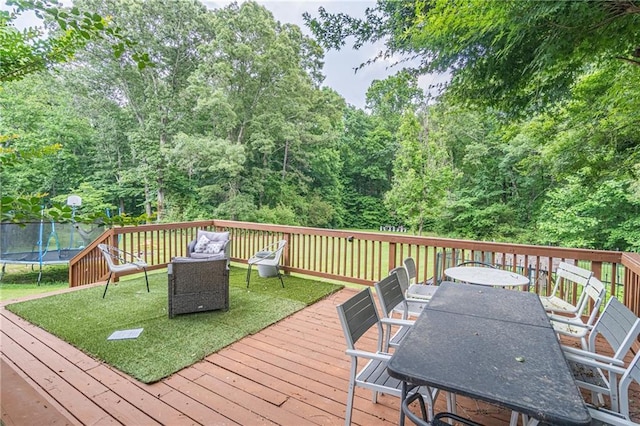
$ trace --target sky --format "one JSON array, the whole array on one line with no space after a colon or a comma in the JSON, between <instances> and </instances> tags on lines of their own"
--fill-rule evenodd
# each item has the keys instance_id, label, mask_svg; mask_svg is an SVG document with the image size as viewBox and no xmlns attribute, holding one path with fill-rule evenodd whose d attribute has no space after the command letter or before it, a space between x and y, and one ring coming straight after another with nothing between
<instances>
[{"instance_id":1,"label":"sky","mask_svg":"<svg viewBox=\"0 0 640 426\"><path fill-rule=\"evenodd\" d=\"M376 45L369 44L362 47L358 50L352 50L348 41L340 51L330 50L325 52L323 72L325 76L324 85L333 89L343 97L347 103L362 109L365 107L367 89L374 80L381 80L397 72L402 68L396 67L391 67L393 59L386 61L380 61L366 66L357 72L353 70L366 61L375 57L377 53L385 48L382 44ZM308 0L257 0L257 3L262 5L272 13L276 21L298 25L305 34L312 37L311 31L305 24L302 16L304 12L309 12L312 17L318 16L318 8L322 6L330 13L345 13L353 17L363 17L367 7L374 8L376 3L374 0L326 0L322 1ZM420 77L419 83L422 88L446 80L445 76L429 76ZM24 14L16 24L20 27L37 26L38 22L35 17ZM230 1L200 0L210 9L222 7L231 3ZM67 5L69 1L63 0L61 3ZM6 4L0 6L6 10Z\"/></svg>"}]
</instances>

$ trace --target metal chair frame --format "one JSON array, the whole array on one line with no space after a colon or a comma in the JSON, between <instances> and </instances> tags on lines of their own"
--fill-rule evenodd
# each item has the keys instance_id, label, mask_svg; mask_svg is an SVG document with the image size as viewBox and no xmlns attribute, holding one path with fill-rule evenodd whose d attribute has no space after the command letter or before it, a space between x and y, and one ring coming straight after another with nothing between
<instances>
[{"instance_id":1,"label":"metal chair frame","mask_svg":"<svg viewBox=\"0 0 640 426\"><path fill-rule=\"evenodd\" d=\"M103 296L105 298L112 275L115 273L116 275L120 272L125 272L139 270L145 271L144 272L147 290L149 293L149 285L147 273L147 264L144 260L133 254L109 245L103 244L98 244L98 247L104 256L110 271L106 284Z\"/></svg>"},{"instance_id":2,"label":"metal chair frame","mask_svg":"<svg viewBox=\"0 0 640 426\"><path fill-rule=\"evenodd\" d=\"M246 280L247 288L249 288L252 266L255 265L263 265L276 267L275 268L279 279L283 288L284 288L284 284L280 267L280 260L286 244L287 240L279 240L268 245L258 252L270 252L269 257L261 257L254 255L248 261L248 267Z\"/></svg>"}]
</instances>

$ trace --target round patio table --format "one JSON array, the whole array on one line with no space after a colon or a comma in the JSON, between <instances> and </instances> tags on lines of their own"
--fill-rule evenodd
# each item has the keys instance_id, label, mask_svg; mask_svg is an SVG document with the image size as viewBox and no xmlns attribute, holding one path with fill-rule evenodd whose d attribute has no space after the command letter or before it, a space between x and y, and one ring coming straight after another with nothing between
<instances>
[{"instance_id":1,"label":"round patio table","mask_svg":"<svg viewBox=\"0 0 640 426\"><path fill-rule=\"evenodd\" d=\"M527 277L514 272L486 267L464 266L447 268L444 272L446 276L452 279L472 284L491 286L508 287L529 285L530 281Z\"/></svg>"}]
</instances>

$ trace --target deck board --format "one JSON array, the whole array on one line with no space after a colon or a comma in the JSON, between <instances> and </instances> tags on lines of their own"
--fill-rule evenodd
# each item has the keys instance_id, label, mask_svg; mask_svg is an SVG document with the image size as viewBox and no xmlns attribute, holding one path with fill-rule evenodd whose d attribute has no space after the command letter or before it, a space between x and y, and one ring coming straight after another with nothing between
<instances>
[{"instance_id":1,"label":"deck board","mask_svg":"<svg viewBox=\"0 0 640 426\"><path fill-rule=\"evenodd\" d=\"M78 350L0 307L2 372L2 420L8 426L38 424L90 425L103 424L146 425L163 424L170 425L205 424L228 425L260 424L269 425L342 425L344 417L350 362L344 352L345 344L335 307L353 295L356 290L345 289L255 334L241 340L157 383L143 384ZM399 405L398 398L380 395L377 404L372 404L370 391L357 388L352 423L358 425L397 425ZM457 409L459 413L487 425L507 425L510 414L507 410L459 396ZM367 350L375 350L376 334L370 331L362 342ZM436 404L436 412L446 409L444 398L440 397ZM21 389L31 395L15 403ZM22 416L20 411L29 413L29 418ZM633 403L635 414L640 404ZM640 401L636 394L632 400Z\"/></svg>"}]
</instances>

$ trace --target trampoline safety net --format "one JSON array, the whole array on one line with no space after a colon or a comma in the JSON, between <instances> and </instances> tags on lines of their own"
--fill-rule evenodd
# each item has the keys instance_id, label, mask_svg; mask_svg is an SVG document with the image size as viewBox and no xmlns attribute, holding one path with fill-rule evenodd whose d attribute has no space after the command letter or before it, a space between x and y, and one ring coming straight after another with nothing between
<instances>
[{"instance_id":1,"label":"trampoline safety net","mask_svg":"<svg viewBox=\"0 0 640 426\"><path fill-rule=\"evenodd\" d=\"M37 264L41 266L49 264L65 264L85 247L97 238L104 230L104 226L79 224L75 223L60 223L44 222L31 222L24 224L0 223L0 261L3 265L2 273L6 264Z\"/></svg>"}]
</instances>

